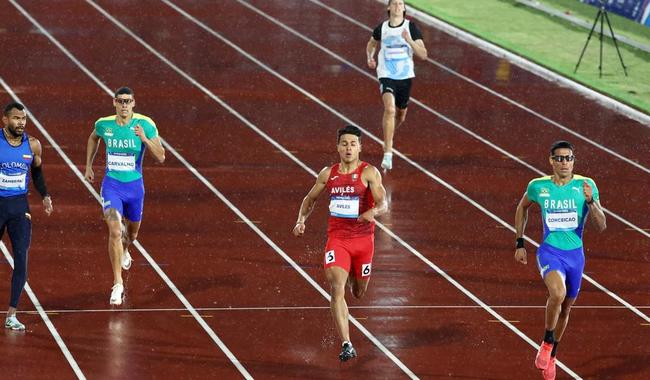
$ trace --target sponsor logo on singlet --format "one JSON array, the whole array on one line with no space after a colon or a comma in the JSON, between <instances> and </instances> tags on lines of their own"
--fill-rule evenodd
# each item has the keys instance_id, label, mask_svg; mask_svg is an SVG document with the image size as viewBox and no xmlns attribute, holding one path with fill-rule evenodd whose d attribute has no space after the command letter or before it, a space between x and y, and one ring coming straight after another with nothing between
<instances>
[{"instance_id":1,"label":"sponsor logo on singlet","mask_svg":"<svg viewBox=\"0 0 650 380\"><path fill-rule=\"evenodd\" d=\"M539 197L550 197L550 193L548 188L540 188Z\"/></svg>"}]
</instances>

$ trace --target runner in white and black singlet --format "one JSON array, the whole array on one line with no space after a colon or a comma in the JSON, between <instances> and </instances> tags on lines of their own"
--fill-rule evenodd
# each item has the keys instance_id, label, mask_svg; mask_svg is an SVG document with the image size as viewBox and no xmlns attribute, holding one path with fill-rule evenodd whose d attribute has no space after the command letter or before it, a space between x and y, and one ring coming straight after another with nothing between
<instances>
[{"instance_id":1,"label":"runner in white and black singlet","mask_svg":"<svg viewBox=\"0 0 650 380\"><path fill-rule=\"evenodd\" d=\"M389 19L383 22L374 29L373 33L366 46L367 64L370 69L377 69L377 76L380 82L380 90L384 107L382 122L384 137L384 154L381 166L386 171L392 169L392 157L393 139L395 128L401 125L405 120L411 87L411 78L415 77L413 55L424 61L427 57L427 51L424 44L421 32L413 21L405 19L405 5L403 0L388 0L388 11ZM376 61L374 57L378 44L380 48Z\"/></svg>"}]
</instances>

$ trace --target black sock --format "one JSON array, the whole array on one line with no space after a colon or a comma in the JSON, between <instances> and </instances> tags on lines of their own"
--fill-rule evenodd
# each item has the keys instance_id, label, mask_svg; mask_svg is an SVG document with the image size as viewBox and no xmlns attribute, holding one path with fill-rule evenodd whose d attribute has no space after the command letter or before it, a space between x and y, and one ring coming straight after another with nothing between
<instances>
[{"instance_id":1,"label":"black sock","mask_svg":"<svg viewBox=\"0 0 650 380\"><path fill-rule=\"evenodd\" d=\"M545 330L544 342L551 344L555 343L554 342L554 332L551 330Z\"/></svg>"},{"instance_id":2,"label":"black sock","mask_svg":"<svg viewBox=\"0 0 650 380\"><path fill-rule=\"evenodd\" d=\"M553 344L553 348L551 352L551 357L555 357L556 355L557 347L559 343L559 341L555 341Z\"/></svg>"}]
</instances>

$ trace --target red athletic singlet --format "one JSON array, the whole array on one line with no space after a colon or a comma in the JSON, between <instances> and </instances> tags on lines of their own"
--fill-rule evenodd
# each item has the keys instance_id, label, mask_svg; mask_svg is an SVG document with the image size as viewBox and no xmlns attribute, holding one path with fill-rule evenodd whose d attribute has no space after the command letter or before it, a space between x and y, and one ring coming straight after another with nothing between
<instances>
[{"instance_id":1,"label":"red athletic singlet","mask_svg":"<svg viewBox=\"0 0 650 380\"><path fill-rule=\"evenodd\" d=\"M360 162L359 166L353 172L346 174L339 173L339 163L333 165L326 185L330 198L330 206L329 204L330 216L328 222L328 233L329 237L350 238L365 236L374 233L375 223L362 223L357 221L358 216L375 205L374 199L370 190L363 182L361 178L362 171L369 165L365 162Z\"/></svg>"}]
</instances>

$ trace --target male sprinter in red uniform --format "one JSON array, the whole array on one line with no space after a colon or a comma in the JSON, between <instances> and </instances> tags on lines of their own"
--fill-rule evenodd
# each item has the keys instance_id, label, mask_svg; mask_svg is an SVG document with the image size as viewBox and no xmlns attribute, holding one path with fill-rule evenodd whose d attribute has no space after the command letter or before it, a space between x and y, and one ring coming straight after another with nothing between
<instances>
[{"instance_id":1,"label":"male sprinter in red uniform","mask_svg":"<svg viewBox=\"0 0 650 380\"><path fill-rule=\"evenodd\" d=\"M374 251L374 241L375 217L387 212L386 194L379 171L373 166L359 159L361 148L361 130L353 126L346 126L338 131L337 149L340 156L340 163L324 168L319 174L315 184L303 200L293 232L294 236L302 236L305 230L305 221L313 210L317 198L325 189L330 195L328 230L328 239L325 250L324 261L325 275L331 286L331 311L337 330L342 341L342 350L339 355L340 361L346 361L356 356L356 352L350 340L347 305L345 299L345 291L346 283L350 285L353 295L359 299L365 294L371 274L371 268Z\"/></svg>"}]
</instances>

